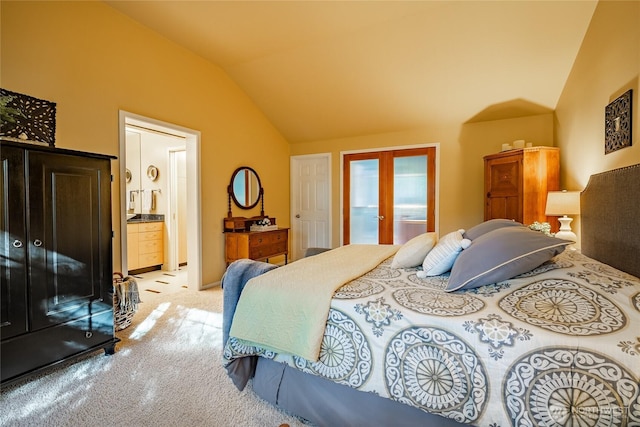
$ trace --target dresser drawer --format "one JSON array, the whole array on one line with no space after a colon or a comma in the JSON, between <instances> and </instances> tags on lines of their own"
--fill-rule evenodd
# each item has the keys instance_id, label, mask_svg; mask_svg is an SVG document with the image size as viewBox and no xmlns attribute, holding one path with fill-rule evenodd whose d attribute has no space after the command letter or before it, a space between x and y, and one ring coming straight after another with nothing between
<instances>
[{"instance_id":1,"label":"dresser drawer","mask_svg":"<svg viewBox=\"0 0 640 427\"><path fill-rule=\"evenodd\" d=\"M288 259L288 228L256 232L225 232L225 259L228 264L238 259L247 258L257 260L264 260L275 256L284 255L286 264Z\"/></svg>"},{"instance_id":2,"label":"dresser drawer","mask_svg":"<svg viewBox=\"0 0 640 427\"><path fill-rule=\"evenodd\" d=\"M287 242L283 241L281 242L271 243L264 245L255 247L251 247L249 253L250 258L260 259L261 258L267 258L276 254L284 254L287 250Z\"/></svg>"},{"instance_id":3,"label":"dresser drawer","mask_svg":"<svg viewBox=\"0 0 640 427\"><path fill-rule=\"evenodd\" d=\"M161 222L149 222L147 223L140 223L138 224L139 228L138 231L142 233L142 232L146 232L157 231L162 232L163 228L163 223Z\"/></svg>"},{"instance_id":4,"label":"dresser drawer","mask_svg":"<svg viewBox=\"0 0 640 427\"><path fill-rule=\"evenodd\" d=\"M138 241L138 248L139 254L146 254L158 252L161 252L163 248L161 240L150 240L146 241Z\"/></svg>"},{"instance_id":5,"label":"dresser drawer","mask_svg":"<svg viewBox=\"0 0 640 427\"><path fill-rule=\"evenodd\" d=\"M259 232L255 234L250 234L249 245L252 247L256 247L281 242L286 242L287 238L287 230L276 230L278 231L264 232Z\"/></svg>"},{"instance_id":6,"label":"dresser drawer","mask_svg":"<svg viewBox=\"0 0 640 427\"><path fill-rule=\"evenodd\" d=\"M149 232L139 232L138 237L140 242L144 241L155 240L162 240L163 236L161 231L151 231Z\"/></svg>"},{"instance_id":7,"label":"dresser drawer","mask_svg":"<svg viewBox=\"0 0 640 427\"><path fill-rule=\"evenodd\" d=\"M163 264L163 257L162 253L159 253L155 252L157 253L143 254L139 254L139 261L141 266L151 266Z\"/></svg>"}]
</instances>

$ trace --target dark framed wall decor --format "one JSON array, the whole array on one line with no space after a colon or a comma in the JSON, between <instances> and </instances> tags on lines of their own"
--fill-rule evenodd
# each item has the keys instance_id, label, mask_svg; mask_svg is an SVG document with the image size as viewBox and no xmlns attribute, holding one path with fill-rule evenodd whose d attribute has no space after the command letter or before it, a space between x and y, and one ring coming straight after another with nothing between
<instances>
[{"instance_id":1,"label":"dark framed wall decor","mask_svg":"<svg viewBox=\"0 0 640 427\"><path fill-rule=\"evenodd\" d=\"M605 155L612 152L632 145L632 90L630 89L605 107Z\"/></svg>"},{"instance_id":2,"label":"dark framed wall decor","mask_svg":"<svg viewBox=\"0 0 640 427\"><path fill-rule=\"evenodd\" d=\"M55 146L56 110L56 104L52 102L0 88L0 139L4 139L16 141L33 142Z\"/></svg>"}]
</instances>

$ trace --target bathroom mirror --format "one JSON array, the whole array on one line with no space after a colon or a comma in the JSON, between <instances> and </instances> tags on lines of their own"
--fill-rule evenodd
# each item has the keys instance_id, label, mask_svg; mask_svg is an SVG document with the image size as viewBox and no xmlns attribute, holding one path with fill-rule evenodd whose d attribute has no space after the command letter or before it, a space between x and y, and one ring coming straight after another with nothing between
<instances>
[{"instance_id":1,"label":"bathroom mirror","mask_svg":"<svg viewBox=\"0 0 640 427\"><path fill-rule=\"evenodd\" d=\"M125 146L126 152L126 170L125 174L126 188L126 210L127 214L142 214L142 206L140 194L143 185L142 176L142 159L141 134L127 129L126 134Z\"/></svg>"},{"instance_id":2,"label":"bathroom mirror","mask_svg":"<svg viewBox=\"0 0 640 427\"><path fill-rule=\"evenodd\" d=\"M126 129L125 140L125 157L126 209L126 214L164 214L164 208L162 201L162 189L167 190L169 185L168 158L170 149L179 149L181 140L136 128L128 124ZM153 194L150 204L148 194ZM145 205L145 194L147 202Z\"/></svg>"},{"instance_id":3,"label":"bathroom mirror","mask_svg":"<svg viewBox=\"0 0 640 427\"><path fill-rule=\"evenodd\" d=\"M261 200L263 195L263 190L260 179L256 171L247 166L243 166L236 169L232 175L228 189L229 198L233 200L236 206L242 209L251 209L257 206ZM229 201L229 216L231 216L231 207Z\"/></svg>"}]
</instances>

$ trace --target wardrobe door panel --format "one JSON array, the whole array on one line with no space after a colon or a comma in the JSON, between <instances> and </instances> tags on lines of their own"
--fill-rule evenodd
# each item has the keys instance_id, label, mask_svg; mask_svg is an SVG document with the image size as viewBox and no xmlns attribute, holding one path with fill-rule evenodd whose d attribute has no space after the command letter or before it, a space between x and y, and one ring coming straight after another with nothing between
<instances>
[{"instance_id":1,"label":"wardrobe door panel","mask_svg":"<svg viewBox=\"0 0 640 427\"><path fill-rule=\"evenodd\" d=\"M29 153L29 205L30 217L29 252L32 283L31 291L32 329L36 330L110 309L110 305L101 300L105 277L102 266L111 261L100 249L106 233L110 233L110 217L107 227L100 228L105 216L101 198L101 186L104 180L110 181L110 171L104 167L106 161L45 153ZM33 286L35 282L43 285Z\"/></svg>"},{"instance_id":2,"label":"wardrobe door panel","mask_svg":"<svg viewBox=\"0 0 640 427\"><path fill-rule=\"evenodd\" d=\"M548 191L553 191L559 188L559 148L542 146L505 151L484 157L485 169L485 220L500 218L511 219L529 225L536 221L541 222L551 222L553 231L555 222L545 215L546 200Z\"/></svg>"},{"instance_id":3,"label":"wardrobe door panel","mask_svg":"<svg viewBox=\"0 0 640 427\"><path fill-rule=\"evenodd\" d=\"M24 193L24 150L2 146L0 166L0 271L1 282L0 287L0 335L3 340L28 332L26 245L25 198Z\"/></svg>"}]
</instances>

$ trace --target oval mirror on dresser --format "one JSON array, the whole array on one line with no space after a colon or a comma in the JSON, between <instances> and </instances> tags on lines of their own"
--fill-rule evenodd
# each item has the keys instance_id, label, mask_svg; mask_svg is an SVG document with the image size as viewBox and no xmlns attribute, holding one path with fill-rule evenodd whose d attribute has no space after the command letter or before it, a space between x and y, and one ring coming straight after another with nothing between
<instances>
[{"instance_id":1,"label":"oval mirror on dresser","mask_svg":"<svg viewBox=\"0 0 640 427\"><path fill-rule=\"evenodd\" d=\"M256 171L249 167L245 166L236 169L232 175L228 190L230 195L236 206L242 209L253 209L259 202L263 193L263 190L260 179Z\"/></svg>"}]
</instances>

